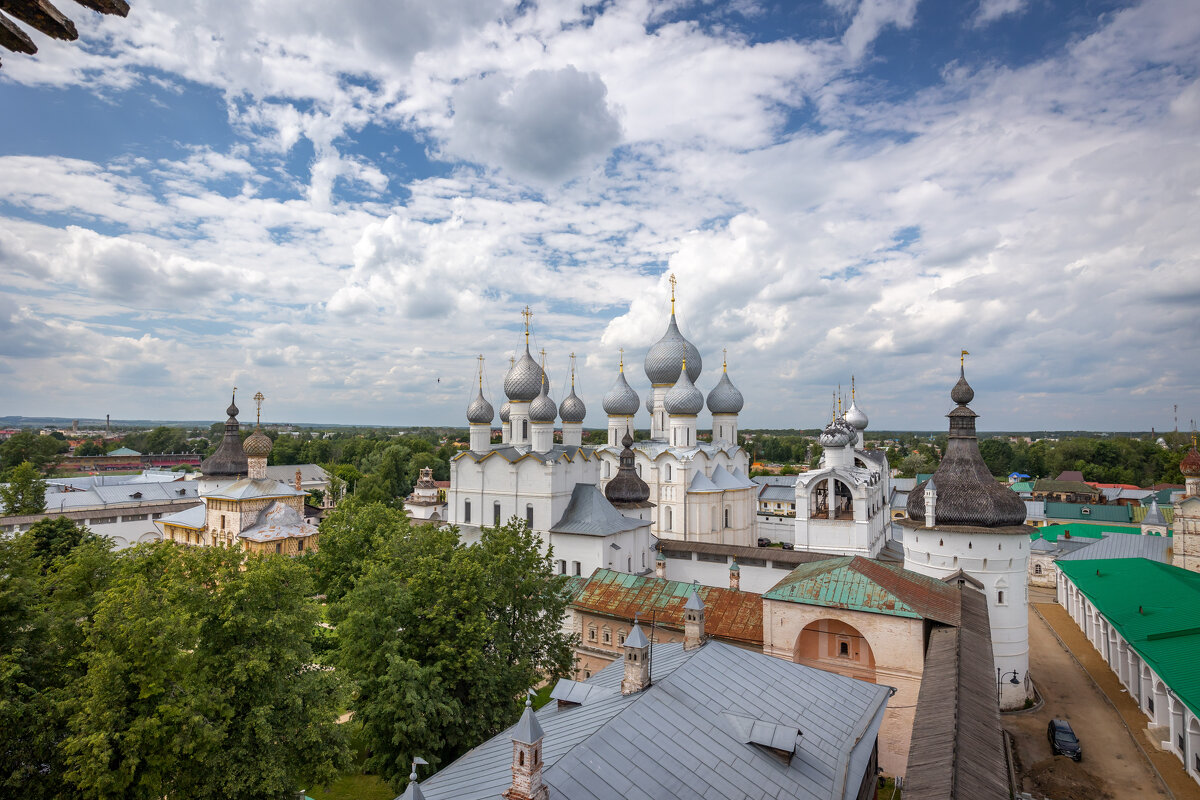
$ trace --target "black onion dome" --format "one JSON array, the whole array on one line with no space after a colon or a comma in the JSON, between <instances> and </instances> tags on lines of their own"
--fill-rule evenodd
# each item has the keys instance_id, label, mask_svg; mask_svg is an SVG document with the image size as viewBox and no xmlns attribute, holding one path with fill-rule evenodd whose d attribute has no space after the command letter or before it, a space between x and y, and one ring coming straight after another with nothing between
<instances>
[{"instance_id":1,"label":"black onion dome","mask_svg":"<svg viewBox=\"0 0 1200 800\"><path fill-rule=\"evenodd\" d=\"M492 405L482 394L481 388L476 397L468 407L467 414L468 422L475 424L490 424L494 417L494 410Z\"/></svg>"},{"instance_id":2,"label":"black onion dome","mask_svg":"<svg viewBox=\"0 0 1200 800\"><path fill-rule=\"evenodd\" d=\"M690 370L681 366L676 382L664 396L663 406L669 415L697 415L704 407L704 396L695 386L689 375Z\"/></svg>"},{"instance_id":3,"label":"black onion dome","mask_svg":"<svg viewBox=\"0 0 1200 800\"><path fill-rule=\"evenodd\" d=\"M930 480L936 484L936 526L961 526L987 528L1003 528L1024 525L1026 517L1025 504L1018 494L995 480L981 457L976 436L976 413L965 405L974 394L960 371L960 378L951 395L959 405L949 413L949 439L945 454ZM925 521L925 481L908 493L907 512L910 519L921 522Z\"/></svg>"},{"instance_id":4,"label":"black onion dome","mask_svg":"<svg viewBox=\"0 0 1200 800\"><path fill-rule=\"evenodd\" d=\"M707 397L707 407L712 414L739 414L744 405L744 399L742 394L732 383L728 376L727 372L723 372L721 379Z\"/></svg>"},{"instance_id":5,"label":"black onion dome","mask_svg":"<svg viewBox=\"0 0 1200 800\"><path fill-rule=\"evenodd\" d=\"M239 423L236 416L240 411L232 401L227 411L228 415L222 440L216 451L210 456L202 461L200 466L202 477L232 477L245 476L248 472L248 463L240 435Z\"/></svg>"},{"instance_id":6,"label":"black onion dome","mask_svg":"<svg viewBox=\"0 0 1200 800\"><path fill-rule=\"evenodd\" d=\"M531 356L527 346L525 351L509 370L504 379L504 392L510 401L519 402L529 402L538 396L543 380L549 392L549 382L543 370Z\"/></svg>"},{"instance_id":7,"label":"black onion dome","mask_svg":"<svg viewBox=\"0 0 1200 800\"><path fill-rule=\"evenodd\" d=\"M649 349L645 359L645 373L653 386L673 385L678 377L681 363L685 358L688 363L688 372L690 380L694 383L699 378L702 371L702 360L696 347L681 334L673 312L667 329L662 338Z\"/></svg>"},{"instance_id":8,"label":"black onion dome","mask_svg":"<svg viewBox=\"0 0 1200 800\"><path fill-rule=\"evenodd\" d=\"M529 413L530 422L541 423L553 423L557 416L557 407L553 400L548 396L548 381L543 380L541 390L530 404Z\"/></svg>"},{"instance_id":9,"label":"black onion dome","mask_svg":"<svg viewBox=\"0 0 1200 800\"><path fill-rule=\"evenodd\" d=\"M650 492L649 485L636 473L635 458L632 448L633 440L627 430L622 439L622 450L619 457L619 464L617 473L605 488L605 497L614 505L638 505L647 503Z\"/></svg>"},{"instance_id":10,"label":"black onion dome","mask_svg":"<svg viewBox=\"0 0 1200 800\"><path fill-rule=\"evenodd\" d=\"M639 399L637 394L629 385L622 371L618 375L617 379L612 388L603 398L603 408L607 415L614 416L635 416L639 406Z\"/></svg>"},{"instance_id":11,"label":"black onion dome","mask_svg":"<svg viewBox=\"0 0 1200 800\"><path fill-rule=\"evenodd\" d=\"M974 392L966 380L962 365L960 367L960 378L952 389L950 394L952 401L959 405L966 405L973 401L974 396Z\"/></svg>"}]
</instances>

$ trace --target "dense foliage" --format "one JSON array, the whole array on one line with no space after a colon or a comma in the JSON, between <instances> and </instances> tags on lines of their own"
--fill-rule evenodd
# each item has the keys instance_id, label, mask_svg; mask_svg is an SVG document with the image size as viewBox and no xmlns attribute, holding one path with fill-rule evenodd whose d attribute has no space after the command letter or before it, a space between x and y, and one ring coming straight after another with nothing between
<instances>
[{"instance_id":1,"label":"dense foliage","mask_svg":"<svg viewBox=\"0 0 1200 800\"><path fill-rule=\"evenodd\" d=\"M347 592L331 605L330 616L337 626L337 663L356 688L352 705L370 753L367 765L399 789L415 754L435 765L445 763L516 721L523 692L546 679L569 675L573 664L572 641L560 628L567 604L562 577L553 575L551 556L542 553L536 536L518 519L496 529L484 529L479 544L462 545L455 531L428 526L413 528L401 513L376 504L354 503L322 531L322 550L313 558L330 590Z\"/></svg>"},{"instance_id":2,"label":"dense foliage","mask_svg":"<svg viewBox=\"0 0 1200 800\"><path fill-rule=\"evenodd\" d=\"M0 479L6 480L13 469L26 462L31 463L38 470L44 472L53 467L60 455L69 449L69 445L60 437L44 436L32 431L21 431L0 443Z\"/></svg>"},{"instance_id":3,"label":"dense foliage","mask_svg":"<svg viewBox=\"0 0 1200 800\"><path fill-rule=\"evenodd\" d=\"M250 557L233 550L156 544L113 553L105 540L60 519L41 522L19 535L0 542L0 795L42 798L286 798L302 788L331 780L348 761L348 749L336 718L344 700L336 673L315 667L311 647L319 614L306 565L293 559Z\"/></svg>"},{"instance_id":4,"label":"dense foliage","mask_svg":"<svg viewBox=\"0 0 1200 800\"><path fill-rule=\"evenodd\" d=\"M5 514L14 515L38 514L45 510L46 503L45 499L46 485L33 463L26 461L11 469L6 476L7 483L0 485L0 506Z\"/></svg>"}]
</instances>

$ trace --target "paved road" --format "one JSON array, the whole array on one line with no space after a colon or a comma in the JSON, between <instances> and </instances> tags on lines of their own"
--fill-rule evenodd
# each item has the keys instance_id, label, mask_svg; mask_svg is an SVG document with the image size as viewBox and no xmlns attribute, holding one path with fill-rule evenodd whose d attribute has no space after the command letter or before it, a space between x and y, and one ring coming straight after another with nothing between
<instances>
[{"instance_id":1,"label":"paved road","mask_svg":"<svg viewBox=\"0 0 1200 800\"><path fill-rule=\"evenodd\" d=\"M1051 718L1063 718L1071 722L1083 745L1084 753L1080 767L1096 778L1110 796L1118 798L1167 798L1148 763L1134 743L1119 717L1031 605L1029 613L1030 669L1034 680L1045 700L1045 705L1036 712L1002 716L1002 724L1013 735L1023 772L1023 790L1038 793L1028 773L1033 764L1045 761L1051 754L1045 731Z\"/></svg>"}]
</instances>

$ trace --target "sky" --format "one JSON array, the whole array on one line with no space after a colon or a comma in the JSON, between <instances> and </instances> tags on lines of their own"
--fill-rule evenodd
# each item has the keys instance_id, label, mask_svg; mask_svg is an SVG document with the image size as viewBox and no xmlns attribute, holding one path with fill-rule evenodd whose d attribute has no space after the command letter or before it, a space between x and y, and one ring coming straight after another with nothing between
<instances>
[{"instance_id":1,"label":"sky","mask_svg":"<svg viewBox=\"0 0 1200 800\"><path fill-rule=\"evenodd\" d=\"M385 425L463 425L483 355L485 392L498 410L509 359L523 348L522 308L531 307L533 351L543 350L555 400L566 394L572 352L589 426L604 427L602 406L623 350L631 385L645 399L644 355L666 328L674 273L679 325L703 356L702 391L717 383L724 349L730 377L746 396L742 427L815 428L828 421L832 394L855 378L859 403L876 429L942 429L963 349L982 430L1166 430L1200 416L1200 17L1195 0L854 0L691 2L524 0L132 0L129 18L105 17L59 0L80 31L79 42L56 42L32 31L38 55L0 53L0 415L219 420L235 385L244 410L261 390L264 420Z\"/></svg>"}]
</instances>

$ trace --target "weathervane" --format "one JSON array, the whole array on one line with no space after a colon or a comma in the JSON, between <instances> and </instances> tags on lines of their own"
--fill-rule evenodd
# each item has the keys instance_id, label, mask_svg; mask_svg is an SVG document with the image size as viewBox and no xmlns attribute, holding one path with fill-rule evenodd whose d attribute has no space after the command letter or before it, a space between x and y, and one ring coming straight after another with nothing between
<instances>
[{"instance_id":1,"label":"weathervane","mask_svg":"<svg viewBox=\"0 0 1200 800\"><path fill-rule=\"evenodd\" d=\"M255 394L253 398L256 404L256 428L261 424L261 411L262 403L266 398L260 391Z\"/></svg>"}]
</instances>

